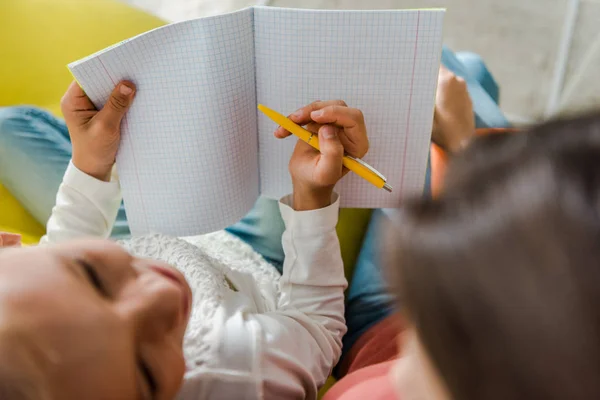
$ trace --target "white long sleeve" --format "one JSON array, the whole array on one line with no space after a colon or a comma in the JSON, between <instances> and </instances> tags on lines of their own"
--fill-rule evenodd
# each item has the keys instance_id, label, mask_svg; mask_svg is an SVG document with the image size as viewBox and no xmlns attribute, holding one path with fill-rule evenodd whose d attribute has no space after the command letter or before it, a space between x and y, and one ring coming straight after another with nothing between
<instances>
[{"instance_id":1,"label":"white long sleeve","mask_svg":"<svg viewBox=\"0 0 600 400\"><path fill-rule=\"evenodd\" d=\"M70 162L64 176L58 192L55 206L48 222L46 235L40 240L40 244L58 243L73 239L89 237L105 238L109 236L115 221L122 198L118 179L114 173L110 182L103 182L92 177L81 171Z\"/></svg>"},{"instance_id":2,"label":"white long sleeve","mask_svg":"<svg viewBox=\"0 0 600 400\"><path fill-rule=\"evenodd\" d=\"M291 204L291 195L280 203L280 208L286 227L282 240L285 257L282 277L280 281L281 294L276 315L263 315L256 317L263 320L262 326L268 326L267 318L272 318L280 322L279 337L270 333L266 342L268 356L265 361L267 371L271 371L266 377L266 398L316 398L318 388L324 384L341 355L341 340L347 329L344 317L344 291L347 285L344 273L339 242L335 228L338 220L339 200L336 195L334 205L321 210L297 212L285 203ZM289 350L293 343L294 351Z\"/></svg>"},{"instance_id":3,"label":"white long sleeve","mask_svg":"<svg viewBox=\"0 0 600 400\"><path fill-rule=\"evenodd\" d=\"M214 330L210 337L217 342L218 356L211 365L188 369L178 399L315 399L320 386L324 383L341 354L341 339L346 330L344 315L344 290L347 286L335 227L338 219L339 203L337 196L329 207L317 210L298 212L290 207L290 196L280 201L280 210L286 226L282 241L285 257L279 296L265 297L255 281L247 275L231 273L227 275L238 291L229 293L219 306L213 320ZM96 180L70 165L57 196L57 204L48 223L48 233L42 242L51 243L82 237L107 237L111 231L121 199L119 184L116 180L107 183Z\"/></svg>"},{"instance_id":4,"label":"white long sleeve","mask_svg":"<svg viewBox=\"0 0 600 400\"><path fill-rule=\"evenodd\" d=\"M347 284L344 274L338 238L335 229L338 216L339 202L337 197L331 206L318 210L298 212L289 207L290 196L280 201L280 210L287 229L282 237L285 257L278 301L269 306L260 296L258 289L252 287L252 282L240 282L237 276L228 276L238 288L244 289L227 299L215 323L220 327L213 334L221 338L218 364L211 368L202 367L188 372L179 399L315 399L319 387L323 385L341 355L341 340L346 331L344 316L344 290Z\"/></svg>"}]
</instances>

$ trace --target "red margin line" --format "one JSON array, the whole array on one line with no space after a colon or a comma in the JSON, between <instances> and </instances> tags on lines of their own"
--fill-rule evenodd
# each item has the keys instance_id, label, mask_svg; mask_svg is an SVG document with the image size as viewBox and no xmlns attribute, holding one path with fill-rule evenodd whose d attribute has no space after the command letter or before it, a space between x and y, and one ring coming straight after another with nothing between
<instances>
[{"instance_id":1,"label":"red margin line","mask_svg":"<svg viewBox=\"0 0 600 400\"><path fill-rule=\"evenodd\" d=\"M406 132L404 146L404 151L402 163L402 170L400 186L401 194L405 193L404 192L404 186L405 167L407 151L408 139L410 131L410 126L412 106L413 91L414 85L415 71L416 61L418 46L419 37L420 15L420 11L418 11L417 17L416 36L415 40L414 53L411 82L409 100L406 127Z\"/></svg>"}]
</instances>

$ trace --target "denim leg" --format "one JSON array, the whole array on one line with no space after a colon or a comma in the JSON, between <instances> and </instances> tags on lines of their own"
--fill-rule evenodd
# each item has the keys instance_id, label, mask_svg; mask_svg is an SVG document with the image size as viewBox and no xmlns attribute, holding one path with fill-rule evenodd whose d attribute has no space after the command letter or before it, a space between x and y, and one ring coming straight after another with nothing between
<instances>
[{"instance_id":1,"label":"denim leg","mask_svg":"<svg viewBox=\"0 0 600 400\"><path fill-rule=\"evenodd\" d=\"M64 122L41 109L32 107L9 107L0 109L0 181L31 214L39 223L46 225L56 200L56 195L72 154L72 148L67 128ZM123 206L121 206L113 232L114 237L124 237L128 235L129 231Z\"/></svg>"},{"instance_id":2,"label":"denim leg","mask_svg":"<svg viewBox=\"0 0 600 400\"><path fill-rule=\"evenodd\" d=\"M0 181L30 213L40 223L45 225L50 216L55 200L57 191L71 156L71 145L65 125L51 115L41 110L30 107L12 107L0 109Z\"/></svg>"},{"instance_id":3,"label":"denim leg","mask_svg":"<svg viewBox=\"0 0 600 400\"><path fill-rule=\"evenodd\" d=\"M262 197L260 197L251 210L242 220L225 229L230 233L236 236L251 246L254 250L260 254L269 262L276 267L279 272L282 273L284 255L282 245L282 236L285 226L280 213L278 201Z\"/></svg>"},{"instance_id":4,"label":"denim leg","mask_svg":"<svg viewBox=\"0 0 600 400\"><path fill-rule=\"evenodd\" d=\"M482 58L478 54L470 52L457 52L455 55L465 68L467 74L479 82L482 87L495 103L499 104L500 93L498 85Z\"/></svg>"},{"instance_id":5,"label":"denim leg","mask_svg":"<svg viewBox=\"0 0 600 400\"><path fill-rule=\"evenodd\" d=\"M501 128L510 126L508 121L500 109L497 103L497 98L492 97L494 93L493 85L495 85L495 81L488 70L481 58L471 53L464 53L460 56L468 62L468 67L463 64L457 55L444 45L442 55L442 64L457 75L465 79L473 104L476 123L476 128ZM477 74L473 76L470 72L476 72ZM496 89L496 97L498 92Z\"/></svg>"},{"instance_id":6,"label":"denim leg","mask_svg":"<svg viewBox=\"0 0 600 400\"><path fill-rule=\"evenodd\" d=\"M383 223L387 217L386 210L378 209L373 211L357 261L356 266L346 298L346 310L345 314L348 330L343 339L343 353L349 350L359 337L367 330L376 323L392 313L394 308L394 297L388 292L386 284L382 275L382 266L380 257L381 249L378 245L379 241L379 232Z\"/></svg>"}]
</instances>

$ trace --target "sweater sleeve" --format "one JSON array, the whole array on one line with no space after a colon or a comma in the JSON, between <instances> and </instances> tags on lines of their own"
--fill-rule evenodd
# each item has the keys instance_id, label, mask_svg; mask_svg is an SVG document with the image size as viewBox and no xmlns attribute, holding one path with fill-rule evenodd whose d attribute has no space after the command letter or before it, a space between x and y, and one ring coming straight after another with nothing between
<instances>
[{"instance_id":1,"label":"sweater sleeve","mask_svg":"<svg viewBox=\"0 0 600 400\"><path fill-rule=\"evenodd\" d=\"M307 211L293 211L290 196L280 201L280 209L286 228L282 240L285 257L282 276L279 282L280 294L272 308L265 312L256 311L251 297L260 298L260 293L249 284L244 294L223 301L215 320L216 330L219 343L219 355L211 371L201 367L188 371L179 399L203 398L218 399L316 399L319 389L325 382L341 355L341 340L346 330L344 315L344 290L347 285L344 273L339 243L335 229L338 217L339 205L336 194L333 204L322 209Z\"/></svg>"},{"instance_id":2,"label":"sweater sleeve","mask_svg":"<svg viewBox=\"0 0 600 400\"><path fill-rule=\"evenodd\" d=\"M109 236L115 221L122 198L117 176L113 174L110 182L104 182L91 177L80 170L71 162L68 167L58 191L55 205L47 225L47 234L41 239L40 244L57 243L73 239L89 237L105 238Z\"/></svg>"}]
</instances>

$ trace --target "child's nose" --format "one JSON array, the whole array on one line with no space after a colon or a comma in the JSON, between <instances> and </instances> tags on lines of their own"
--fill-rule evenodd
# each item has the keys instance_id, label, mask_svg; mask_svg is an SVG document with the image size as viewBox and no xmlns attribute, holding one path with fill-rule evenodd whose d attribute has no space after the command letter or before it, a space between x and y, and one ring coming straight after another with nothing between
<instances>
[{"instance_id":1,"label":"child's nose","mask_svg":"<svg viewBox=\"0 0 600 400\"><path fill-rule=\"evenodd\" d=\"M137 298L133 300L136 305L132 311L138 334L149 339L156 339L173 332L181 332L182 336L186 326L191 300L191 294L185 280L180 280L179 275L167 267L152 264L141 268L136 283L138 289Z\"/></svg>"}]
</instances>

